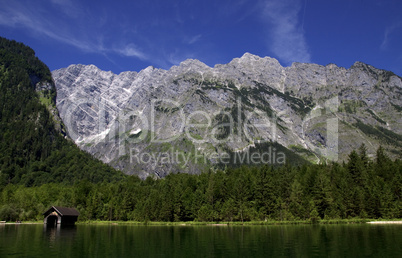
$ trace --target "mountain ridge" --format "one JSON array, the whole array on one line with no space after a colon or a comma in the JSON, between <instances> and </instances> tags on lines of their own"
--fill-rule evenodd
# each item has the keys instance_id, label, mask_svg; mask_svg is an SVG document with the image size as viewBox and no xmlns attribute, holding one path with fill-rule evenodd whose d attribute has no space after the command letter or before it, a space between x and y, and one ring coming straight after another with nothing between
<instances>
[{"instance_id":1,"label":"mountain ridge","mask_svg":"<svg viewBox=\"0 0 402 258\"><path fill-rule=\"evenodd\" d=\"M210 68L216 68L230 64L230 63L239 62L239 60L252 59L257 60L271 60L284 68L288 68L293 66L304 65L312 65L320 67L340 68L343 69L348 70L355 67L369 67L372 69L379 70L391 73L396 76L402 79L402 77L396 74L391 71L379 68L376 67L370 64L365 63L361 61L356 61L348 68L343 66L339 66L335 63L329 63L325 65L318 64L312 63L296 62L292 62L289 66L283 66L276 58L268 56L263 57L253 54L249 52L245 52L241 57L236 57L226 64L220 63L215 64L214 66L210 66L206 64L200 60L192 58L185 59L176 65L172 65L169 69L157 68L151 65L144 68L138 71L129 70L123 71L119 73L115 73L110 70L104 70L95 64L84 64L80 63L76 64L72 64L66 67L53 70L53 72L66 69L71 66L88 67L92 67L100 70L100 71L113 73L115 75L119 75L127 73L138 73L144 70L149 69L154 69L168 71L175 67L177 67L193 63L197 63L203 66Z\"/></svg>"},{"instance_id":2,"label":"mountain ridge","mask_svg":"<svg viewBox=\"0 0 402 258\"><path fill-rule=\"evenodd\" d=\"M210 67L198 60L189 59L167 70L149 67L137 72L124 72L117 75L100 69L95 66L73 65L52 72L58 92L57 106L64 121L69 120L68 131L76 143L97 157L129 173L139 170L143 178L150 174L149 167L128 161L132 149L160 151L160 144L151 144L148 133L168 137L178 136L190 139L187 148L198 149L206 156L212 153L235 152L260 142L277 143L313 162L323 158L331 160L345 160L349 152L365 143L372 155L381 143L386 146L391 157L401 158L400 137L393 143L390 139L402 134L400 120L402 78L390 72L357 61L348 69L331 64L325 66L305 63L296 63L284 68L276 59L245 53L242 57L234 59L227 64L220 64ZM202 123L208 121L210 131L204 134L195 126L180 124L180 114ZM174 167L163 168L159 174L164 175L176 170L200 172L198 169ZM127 142L134 137L130 132L142 132L144 137L133 144ZM151 124L142 123L140 119L150 121L151 115L157 115L157 120L150 129ZM227 140L223 143L213 142L214 134ZM326 125L328 121L336 123L336 132ZM132 120L121 121L127 112L132 114ZM269 126L265 130L257 128L258 122ZM176 142L169 145L181 149L181 145ZM337 133L337 144L330 134ZM241 108L235 107L241 102ZM243 130L245 124L248 128Z\"/></svg>"}]
</instances>

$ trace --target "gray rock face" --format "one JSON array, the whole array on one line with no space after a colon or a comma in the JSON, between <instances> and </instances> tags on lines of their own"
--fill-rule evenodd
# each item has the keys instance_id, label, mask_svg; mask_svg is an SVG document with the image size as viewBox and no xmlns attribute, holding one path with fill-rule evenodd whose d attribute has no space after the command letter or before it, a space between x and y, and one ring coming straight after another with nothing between
<instances>
[{"instance_id":1,"label":"gray rock face","mask_svg":"<svg viewBox=\"0 0 402 258\"><path fill-rule=\"evenodd\" d=\"M247 53L240 58L233 59L230 63L210 67L197 60L187 60L167 70L149 67L139 72L124 72L118 75L98 69L93 65L73 65L53 72L57 93L57 107L71 137L79 147L128 174L137 174L141 177L154 176L161 177L173 172L198 173L208 166L228 161L227 156L246 153L251 149L259 149L260 156L254 156L256 162L269 159L269 163L280 163L278 149L269 149L268 144L281 145L310 161L316 162L320 159L345 160L350 151L364 143L372 155L380 144L387 149L390 156L401 158L402 148L402 99L402 79L392 73L358 62L348 69L331 64L324 66L313 64L294 63L289 67L282 67L276 59L267 57L263 58ZM246 160L254 157L238 155ZM283 152L289 160L290 154Z\"/></svg>"}]
</instances>

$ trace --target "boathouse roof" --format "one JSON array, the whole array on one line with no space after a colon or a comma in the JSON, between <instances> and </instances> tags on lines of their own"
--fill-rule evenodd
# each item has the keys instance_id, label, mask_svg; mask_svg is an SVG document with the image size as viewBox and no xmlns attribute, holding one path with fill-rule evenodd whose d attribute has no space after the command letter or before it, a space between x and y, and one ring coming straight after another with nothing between
<instances>
[{"instance_id":1,"label":"boathouse roof","mask_svg":"<svg viewBox=\"0 0 402 258\"><path fill-rule=\"evenodd\" d=\"M42 214L45 215L46 215L54 211L58 213L61 216L79 216L80 214L75 208L71 208L56 206L52 206L52 207L47 210L47 211Z\"/></svg>"}]
</instances>

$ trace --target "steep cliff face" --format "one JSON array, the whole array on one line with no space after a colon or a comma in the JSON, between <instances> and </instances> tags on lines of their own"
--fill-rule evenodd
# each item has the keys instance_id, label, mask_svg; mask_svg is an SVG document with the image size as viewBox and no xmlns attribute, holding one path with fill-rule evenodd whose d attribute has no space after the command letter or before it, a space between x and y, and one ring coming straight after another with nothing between
<instances>
[{"instance_id":1,"label":"steep cliff face","mask_svg":"<svg viewBox=\"0 0 402 258\"><path fill-rule=\"evenodd\" d=\"M240 58L233 59L230 63L210 67L197 60L187 60L168 70L157 69L149 67L139 72L125 72L118 75L103 71L92 65L74 65L52 72L57 90L57 107L71 137L79 146L104 161L130 174L134 173L144 177L151 175L162 177L171 172L183 171L189 173L197 173L211 164L247 163L260 164L264 163L276 164L301 157L312 162L324 159L337 161L346 159L349 152L364 143L371 154L382 144L391 156L401 158L402 148L401 114L402 110L402 79L392 73L358 62L348 69L331 64L324 66L313 64L294 63L289 67L282 67L277 60L268 57L262 58L246 53Z\"/></svg>"},{"instance_id":2,"label":"steep cliff face","mask_svg":"<svg viewBox=\"0 0 402 258\"><path fill-rule=\"evenodd\" d=\"M65 139L66 134L56 106L56 88L53 82L50 70L45 64L36 57L34 50L23 44L15 41L0 37L0 188L4 189L8 184L16 184L28 186L37 186L48 183L56 183L71 184L84 179L94 182L114 181L124 178L123 174L95 159L90 155L80 150L69 140Z\"/></svg>"}]
</instances>

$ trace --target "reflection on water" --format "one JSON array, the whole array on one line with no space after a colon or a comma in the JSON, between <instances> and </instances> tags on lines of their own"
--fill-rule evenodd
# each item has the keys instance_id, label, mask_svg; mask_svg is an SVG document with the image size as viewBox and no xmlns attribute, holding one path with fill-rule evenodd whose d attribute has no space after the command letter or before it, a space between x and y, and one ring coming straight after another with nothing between
<instances>
[{"instance_id":1,"label":"reflection on water","mask_svg":"<svg viewBox=\"0 0 402 258\"><path fill-rule=\"evenodd\" d=\"M73 242L75 236L77 231L77 227L75 226L63 226L59 224L55 225L51 225L45 224L43 226L44 237L49 243L49 247L53 248L54 246L55 248L55 243L58 241L65 241L69 242L69 238Z\"/></svg>"},{"instance_id":2,"label":"reflection on water","mask_svg":"<svg viewBox=\"0 0 402 258\"><path fill-rule=\"evenodd\" d=\"M48 227L45 223L44 228L44 230L49 239L49 243L53 244L55 241L57 236L60 235L60 225L59 225L55 227Z\"/></svg>"},{"instance_id":3,"label":"reflection on water","mask_svg":"<svg viewBox=\"0 0 402 258\"><path fill-rule=\"evenodd\" d=\"M339 256L344 257L367 256L399 257L402 252L402 225L298 225L276 226L232 226L228 227L200 226L133 226L111 225L81 225L70 227L46 227L42 225L6 225L0 227L0 257L14 256L19 257L41 257L45 256L70 257L203 257L283 257L304 256L308 257L321 256Z\"/></svg>"}]
</instances>

